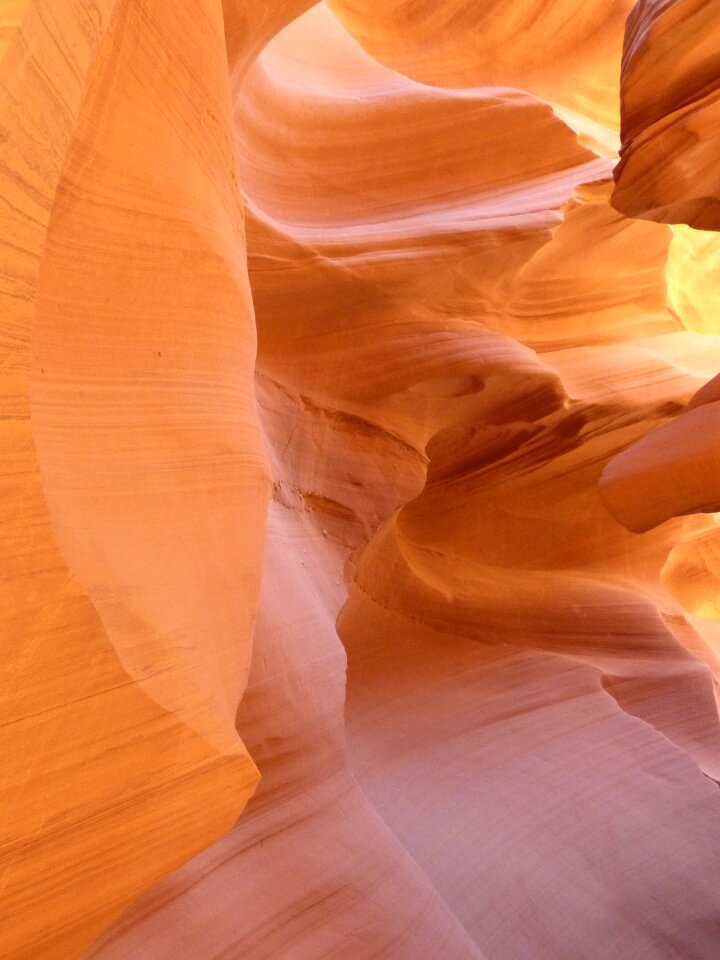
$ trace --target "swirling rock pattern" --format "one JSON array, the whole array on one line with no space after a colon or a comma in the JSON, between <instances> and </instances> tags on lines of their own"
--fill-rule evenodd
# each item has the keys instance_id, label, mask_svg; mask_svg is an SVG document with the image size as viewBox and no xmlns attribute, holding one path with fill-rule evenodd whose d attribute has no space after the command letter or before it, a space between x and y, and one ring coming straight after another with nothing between
<instances>
[{"instance_id":1,"label":"swirling rock pattern","mask_svg":"<svg viewBox=\"0 0 720 960\"><path fill-rule=\"evenodd\" d=\"M720 225L720 178L715 161L717 155L720 114L720 49L715 38L720 7L716 0L639 0L628 18L622 67L622 153L615 173L617 185L612 202L626 215L689 225L700 230L716 230Z\"/></svg>"},{"instance_id":2,"label":"swirling rock pattern","mask_svg":"<svg viewBox=\"0 0 720 960\"><path fill-rule=\"evenodd\" d=\"M720 728L715 692L720 644L720 496L715 435L720 355L711 291L718 260L714 218L711 3L535 3L199 0L32 0L7 6L0 21L3 207L3 597L4 646L2 960L243 960L618 960L715 960L720 929ZM614 155L621 108L622 160Z\"/></svg>"}]
</instances>

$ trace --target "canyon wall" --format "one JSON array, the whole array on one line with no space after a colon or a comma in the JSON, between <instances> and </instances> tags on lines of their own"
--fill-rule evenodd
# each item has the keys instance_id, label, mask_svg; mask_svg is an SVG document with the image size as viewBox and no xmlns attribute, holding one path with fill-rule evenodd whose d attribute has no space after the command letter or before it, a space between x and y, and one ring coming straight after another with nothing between
<instances>
[{"instance_id":1,"label":"canyon wall","mask_svg":"<svg viewBox=\"0 0 720 960\"><path fill-rule=\"evenodd\" d=\"M720 667L720 474L718 467L720 332L714 292L720 264L717 206L717 4L686 0L515 2L328 0L28 0L6 4L0 23L3 315L2 624L2 960L377 960L716 960L720 933L720 737L715 683Z\"/></svg>"}]
</instances>

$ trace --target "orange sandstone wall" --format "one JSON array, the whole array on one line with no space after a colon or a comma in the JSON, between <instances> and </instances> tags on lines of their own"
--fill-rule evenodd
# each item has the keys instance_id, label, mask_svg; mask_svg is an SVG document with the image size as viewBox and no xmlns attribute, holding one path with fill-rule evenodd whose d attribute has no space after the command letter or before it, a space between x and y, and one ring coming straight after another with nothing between
<instances>
[{"instance_id":1,"label":"orange sandstone wall","mask_svg":"<svg viewBox=\"0 0 720 960\"><path fill-rule=\"evenodd\" d=\"M687 2L539 3L199 0L113 0L103 3L31 1L7 5L0 19L3 289L3 514L2 877L2 960L322 960L636 960L713 960L717 956L720 742L717 702L720 576L716 428L720 350L712 289L716 272L712 5Z\"/></svg>"}]
</instances>

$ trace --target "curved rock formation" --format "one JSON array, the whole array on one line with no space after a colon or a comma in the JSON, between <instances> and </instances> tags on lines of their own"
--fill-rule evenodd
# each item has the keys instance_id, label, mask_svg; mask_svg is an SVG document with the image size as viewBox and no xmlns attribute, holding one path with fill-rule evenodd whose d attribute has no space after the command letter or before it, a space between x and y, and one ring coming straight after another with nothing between
<instances>
[{"instance_id":1,"label":"curved rock formation","mask_svg":"<svg viewBox=\"0 0 720 960\"><path fill-rule=\"evenodd\" d=\"M705 14L690 4L640 3L628 21L623 74L623 158L612 182L622 29L630 4L483 4L285 0L280 4L210 0L55 4L31 0L0 23L5 52L0 68L8 137L2 140L6 317L4 621L9 632L2 758L7 784L2 957L11 960L166 958L281 960L559 960L714 960L717 951L720 743L717 703L720 573L715 505L720 502L713 437L720 352L711 305L716 235L662 223L654 186L625 205L647 115L647 52L671 33L684 52ZM703 158L675 154L689 170L683 204L705 192ZM668 116L683 90L693 103L698 87L661 70Z\"/></svg>"},{"instance_id":2,"label":"curved rock formation","mask_svg":"<svg viewBox=\"0 0 720 960\"><path fill-rule=\"evenodd\" d=\"M4 796L2 957L75 957L134 897L231 826L257 783L257 772L235 731L235 712L247 675L261 555L268 476L252 403L254 329L243 247L242 209L235 179L225 43L220 5L197 1L173 13L169 4L29 3L2 59L4 324L3 621L5 627L2 766Z\"/></svg>"},{"instance_id":3,"label":"curved rock formation","mask_svg":"<svg viewBox=\"0 0 720 960\"><path fill-rule=\"evenodd\" d=\"M474 4L466 0L448 0L419 7L410 0L330 0L329 6L366 49L381 62L424 83L460 88L476 84L505 84L531 91L566 107L587 121L613 127L618 117L617 74L621 57L623 21L632 7L630 0L548 3L537 0Z\"/></svg>"},{"instance_id":4,"label":"curved rock formation","mask_svg":"<svg viewBox=\"0 0 720 960\"><path fill-rule=\"evenodd\" d=\"M628 18L622 68L621 94L623 147L615 174L617 182L613 202L625 215L688 225L706 231L720 228L720 177L716 163L720 114L720 50L715 36L720 4L711 0L639 0Z\"/></svg>"}]
</instances>

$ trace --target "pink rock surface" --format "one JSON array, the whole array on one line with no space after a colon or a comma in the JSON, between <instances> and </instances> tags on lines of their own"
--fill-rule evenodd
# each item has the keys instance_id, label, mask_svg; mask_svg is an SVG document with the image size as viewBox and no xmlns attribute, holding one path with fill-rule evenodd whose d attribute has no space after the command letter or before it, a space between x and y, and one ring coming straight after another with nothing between
<instances>
[{"instance_id":1,"label":"pink rock surface","mask_svg":"<svg viewBox=\"0 0 720 960\"><path fill-rule=\"evenodd\" d=\"M3 712L2 960L380 960L716 960L720 938L720 727L715 692L720 646L717 419L720 346L713 324L714 235L652 221L685 221L632 186L633 163L648 163L642 130L675 115L678 96L696 98L694 37L707 12L687 3L639 3L628 22L621 90L619 64L629 3L384 3L332 0L61 3L10 4L0 21L0 88L8 137L0 140L5 313L2 621L7 631ZM705 159L670 149L670 181L685 204L707 196ZM622 104L624 149L613 193L614 127Z\"/></svg>"}]
</instances>

